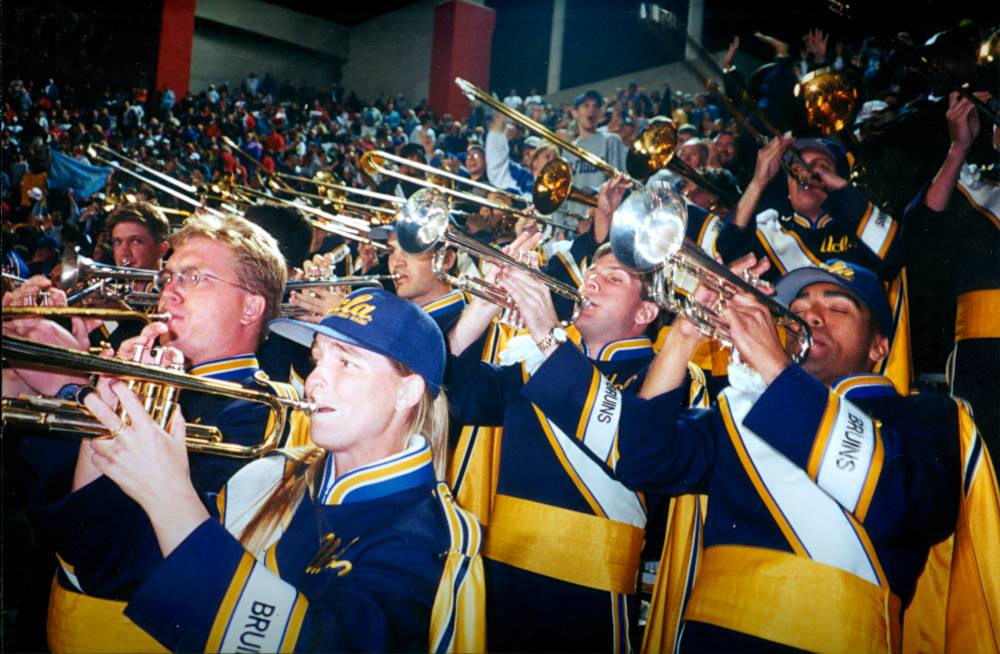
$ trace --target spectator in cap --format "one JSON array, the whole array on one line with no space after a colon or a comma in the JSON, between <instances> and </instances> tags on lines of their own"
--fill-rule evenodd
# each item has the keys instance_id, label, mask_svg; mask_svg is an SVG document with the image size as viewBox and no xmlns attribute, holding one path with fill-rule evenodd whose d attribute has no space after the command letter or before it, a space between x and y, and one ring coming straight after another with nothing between
<instances>
[{"instance_id":1,"label":"spectator in cap","mask_svg":"<svg viewBox=\"0 0 1000 654\"><path fill-rule=\"evenodd\" d=\"M598 91L591 89L577 96L574 102L572 113L576 127L576 137L573 144L595 155L617 170L624 170L627 150L620 137L615 134L603 133L598 129L599 123L603 116L602 111L604 100ZM596 189L607 180L607 176L595 166L574 156L570 153L566 153L566 160L572 168L574 186L586 189ZM566 208L586 215L586 208L575 204Z\"/></svg>"}]
</instances>

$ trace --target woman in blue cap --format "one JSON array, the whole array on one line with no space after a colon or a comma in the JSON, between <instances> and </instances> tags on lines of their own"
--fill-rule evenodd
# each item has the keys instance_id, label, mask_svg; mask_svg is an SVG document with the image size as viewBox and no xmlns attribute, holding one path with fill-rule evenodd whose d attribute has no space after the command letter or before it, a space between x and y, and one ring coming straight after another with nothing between
<instances>
[{"instance_id":1,"label":"woman in blue cap","mask_svg":"<svg viewBox=\"0 0 1000 654\"><path fill-rule=\"evenodd\" d=\"M311 348L317 366L306 382L306 395L316 406L310 417L312 443L252 462L235 474L211 504L198 495L188 480L183 418L176 418L168 432L156 427L137 399L120 381L102 382L102 393L90 392L84 402L114 437L83 443L72 494L56 504L81 527L65 550L81 584L136 588L124 613L171 650L234 651L479 651L483 649L480 535L476 520L458 508L439 477L444 465L447 406L441 387L445 357L444 339L433 321L415 305L381 289L357 291L318 324L278 319L269 326L276 333ZM123 423L106 399L119 400L130 418Z\"/></svg>"}]
</instances>

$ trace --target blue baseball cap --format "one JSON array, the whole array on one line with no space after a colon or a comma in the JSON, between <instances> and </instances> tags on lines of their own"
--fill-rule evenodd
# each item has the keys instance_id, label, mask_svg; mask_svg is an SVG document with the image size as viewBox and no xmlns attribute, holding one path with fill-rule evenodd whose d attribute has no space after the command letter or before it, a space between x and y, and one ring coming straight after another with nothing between
<instances>
[{"instance_id":1,"label":"blue baseball cap","mask_svg":"<svg viewBox=\"0 0 1000 654\"><path fill-rule=\"evenodd\" d=\"M776 285L776 300L787 308L804 288L816 283L829 283L839 286L867 307L876 320L882 334L891 340L893 333L893 315L882 282L874 272L859 265L836 259L831 259L817 267L806 267L793 270L780 279Z\"/></svg>"},{"instance_id":2,"label":"blue baseball cap","mask_svg":"<svg viewBox=\"0 0 1000 654\"><path fill-rule=\"evenodd\" d=\"M602 106L604 102L603 98L598 91L591 89L579 95L575 98L574 107L578 107L588 99L593 99L598 106Z\"/></svg>"},{"instance_id":3,"label":"blue baseball cap","mask_svg":"<svg viewBox=\"0 0 1000 654\"><path fill-rule=\"evenodd\" d=\"M360 289L348 295L344 302L317 324L289 319L280 319L269 322L268 328L273 332L309 348L316 334L321 334L342 342L380 354L403 364L424 379L432 395L436 397L442 385L446 358L444 338L436 323L417 304L382 289Z\"/></svg>"},{"instance_id":4,"label":"blue baseball cap","mask_svg":"<svg viewBox=\"0 0 1000 654\"><path fill-rule=\"evenodd\" d=\"M827 156L833 161L836 174L845 179L850 178L851 166L847 152L839 143L830 139L820 138L813 139L803 138L795 140L795 146L800 152L817 151ZM793 157L791 151L786 151L783 157L786 164L790 163Z\"/></svg>"}]
</instances>

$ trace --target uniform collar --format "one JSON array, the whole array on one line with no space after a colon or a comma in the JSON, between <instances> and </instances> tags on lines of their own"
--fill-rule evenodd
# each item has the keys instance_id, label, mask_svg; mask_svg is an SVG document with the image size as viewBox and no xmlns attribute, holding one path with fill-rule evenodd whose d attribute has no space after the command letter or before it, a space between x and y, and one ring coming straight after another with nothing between
<instances>
[{"instance_id":1,"label":"uniform collar","mask_svg":"<svg viewBox=\"0 0 1000 654\"><path fill-rule=\"evenodd\" d=\"M885 376L867 373L861 374L847 375L836 382L831 388L834 392L848 399L865 399L888 396L897 394L892 382Z\"/></svg>"},{"instance_id":2,"label":"uniform collar","mask_svg":"<svg viewBox=\"0 0 1000 654\"><path fill-rule=\"evenodd\" d=\"M832 221L832 217L828 214L823 214L815 221L813 221L807 217L797 212L793 212L793 213L789 220L806 229L813 230L819 230L824 228L828 223Z\"/></svg>"},{"instance_id":3,"label":"uniform collar","mask_svg":"<svg viewBox=\"0 0 1000 654\"><path fill-rule=\"evenodd\" d=\"M193 367L187 372L192 375L207 377L214 379L228 381L234 381L255 375L260 368L259 363L255 355L251 353L204 362Z\"/></svg>"},{"instance_id":4,"label":"uniform collar","mask_svg":"<svg viewBox=\"0 0 1000 654\"><path fill-rule=\"evenodd\" d=\"M453 290L452 292L435 299L421 306L424 311L433 317L440 315L459 308L464 307L466 301L464 293L459 290Z\"/></svg>"},{"instance_id":5,"label":"uniform collar","mask_svg":"<svg viewBox=\"0 0 1000 654\"><path fill-rule=\"evenodd\" d=\"M653 343L648 337L642 336L622 339L610 342L604 345L593 360L600 361L623 361L653 356ZM585 343L582 344L584 353L589 356L589 351Z\"/></svg>"},{"instance_id":6,"label":"uniform collar","mask_svg":"<svg viewBox=\"0 0 1000 654\"><path fill-rule=\"evenodd\" d=\"M414 436L412 445L404 451L353 470L338 478L336 474L334 457L329 455L323 473L318 496L318 503L326 505L346 504L376 499L424 485L434 484L435 478L431 451L424 437Z\"/></svg>"}]
</instances>

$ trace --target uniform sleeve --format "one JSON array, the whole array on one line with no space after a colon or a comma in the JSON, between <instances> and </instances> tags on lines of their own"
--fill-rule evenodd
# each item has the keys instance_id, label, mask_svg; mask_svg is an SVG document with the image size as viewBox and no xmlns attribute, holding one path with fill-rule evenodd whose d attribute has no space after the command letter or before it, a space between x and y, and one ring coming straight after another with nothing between
<instances>
[{"instance_id":1,"label":"uniform sleeve","mask_svg":"<svg viewBox=\"0 0 1000 654\"><path fill-rule=\"evenodd\" d=\"M868 265L878 272L883 280L891 279L898 273L903 263L903 243L901 235L901 224L886 212L871 202L861 190L850 184L843 188L830 192L823 206L836 221L850 233L854 234L869 254Z\"/></svg>"},{"instance_id":2,"label":"uniform sleeve","mask_svg":"<svg viewBox=\"0 0 1000 654\"><path fill-rule=\"evenodd\" d=\"M746 254L754 252L756 222L753 218L745 228L740 227L728 220L723 222L716 243L716 248L726 264L738 259Z\"/></svg>"},{"instance_id":3,"label":"uniform sleeve","mask_svg":"<svg viewBox=\"0 0 1000 654\"><path fill-rule=\"evenodd\" d=\"M40 523L50 537L63 569L81 592L104 598L125 599L162 559L157 541L145 513L140 506L119 489L109 478L102 476L77 491L69 493L69 488L62 489L51 483L42 485L33 496L34 507Z\"/></svg>"},{"instance_id":4,"label":"uniform sleeve","mask_svg":"<svg viewBox=\"0 0 1000 654\"><path fill-rule=\"evenodd\" d=\"M706 484L714 453L714 442L710 435L709 413L699 411L682 411L687 392L686 385L649 400L640 399L631 393L622 393L609 383L592 362L571 343L565 343L549 356L520 392L539 407L545 415L621 482L634 490L673 495L697 491Z\"/></svg>"},{"instance_id":5,"label":"uniform sleeve","mask_svg":"<svg viewBox=\"0 0 1000 654\"><path fill-rule=\"evenodd\" d=\"M855 403L835 393L793 363L775 379L746 416L742 423L785 455L873 533L902 534L928 545L946 536L954 526L957 515L961 469L958 450L957 423L952 402L917 398L900 398L895 409L872 415Z\"/></svg>"},{"instance_id":6,"label":"uniform sleeve","mask_svg":"<svg viewBox=\"0 0 1000 654\"><path fill-rule=\"evenodd\" d=\"M593 254L598 248L591 231L574 239L568 252L564 251L556 251L548 262L541 268L543 272L572 287L578 288L582 285L583 271L588 263L592 261ZM553 302L558 317L562 320L569 320L573 314L574 304L571 300L555 293L551 293Z\"/></svg>"},{"instance_id":7,"label":"uniform sleeve","mask_svg":"<svg viewBox=\"0 0 1000 654\"><path fill-rule=\"evenodd\" d=\"M469 347L459 356L449 355L446 368L445 384L452 417L462 425L502 426L506 402L508 371L499 366L483 362L479 356L483 348Z\"/></svg>"},{"instance_id":8,"label":"uniform sleeve","mask_svg":"<svg viewBox=\"0 0 1000 654\"><path fill-rule=\"evenodd\" d=\"M129 602L124 614L172 651L202 651L206 652L381 651L397 648L404 637L398 632L420 630L423 637L430 622L430 600L434 595L441 567L428 559L417 562L403 543L382 543L376 555L365 560L355 559L349 572L340 576L337 569L307 572L308 595L252 555L215 520L206 520L159 565Z\"/></svg>"}]
</instances>

